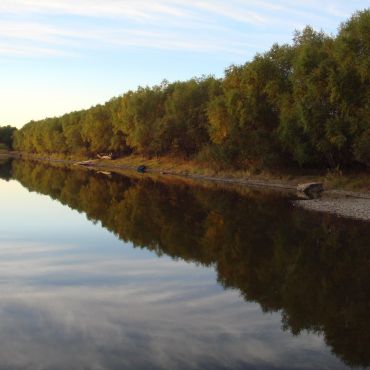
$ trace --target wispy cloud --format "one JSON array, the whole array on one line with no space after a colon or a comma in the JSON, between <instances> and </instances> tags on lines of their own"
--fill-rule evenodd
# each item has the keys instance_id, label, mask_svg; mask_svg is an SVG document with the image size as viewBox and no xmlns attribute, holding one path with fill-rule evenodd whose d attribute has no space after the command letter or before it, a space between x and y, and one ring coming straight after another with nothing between
<instances>
[{"instance_id":1,"label":"wispy cloud","mask_svg":"<svg viewBox=\"0 0 370 370\"><path fill-rule=\"evenodd\" d=\"M8 21L0 24L0 40L8 40L8 43L0 42L0 53L17 55L56 56L71 56L81 52L80 48L83 44L84 49L92 49L128 47L137 47L173 50L185 50L197 52L210 52L225 51L236 54L243 48L251 46L251 43L235 41L231 43L227 37L220 38L219 36L208 35L202 38L194 38L190 35L177 31L170 33L165 30L146 30L138 28L120 27L110 27L94 28L89 25L72 29L67 29L50 25L31 22L12 22Z\"/></svg>"},{"instance_id":2,"label":"wispy cloud","mask_svg":"<svg viewBox=\"0 0 370 370\"><path fill-rule=\"evenodd\" d=\"M260 369L273 366L282 367L288 363L291 368L312 368L321 363L335 364L335 360L326 349L323 339L313 334L306 334L296 337L281 331L281 320L279 312L264 316L257 303L244 302L236 291L225 291L216 284L214 273L195 265L163 257L159 259L137 255L130 257L121 252L110 255L105 248L94 252L75 246L14 244L9 248L3 248L0 242L0 333L0 363L9 368L98 369L112 368L143 369L153 368L172 369L180 366L192 369L201 368L208 364L224 368L249 367Z\"/></svg>"},{"instance_id":3,"label":"wispy cloud","mask_svg":"<svg viewBox=\"0 0 370 370\"><path fill-rule=\"evenodd\" d=\"M1 0L0 5L0 54L5 55L61 56L83 54L84 50L109 47L133 47L204 52L222 52L234 54L246 54L247 49L255 49L254 45L259 44L255 39L264 34L268 34L273 26L278 29L284 29L285 39L294 29L308 23L338 24L338 18L349 16L351 11L345 0L323 2L316 0L301 1L283 0L278 1L232 0L227 2L219 0L161 0L157 1L147 0L56 0L52 1L40 0Z\"/></svg>"},{"instance_id":4,"label":"wispy cloud","mask_svg":"<svg viewBox=\"0 0 370 370\"><path fill-rule=\"evenodd\" d=\"M69 52L53 48L47 47L44 48L40 47L33 47L26 45L12 45L0 42L0 55L6 56L39 57L55 57L59 56L68 57L76 56L71 52Z\"/></svg>"},{"instance_id":5,"label":"wispy cloud","mask_svg":"<svg viewBox=\"0 0 370 370\"><path fill-rule=\"evenodd\" d=\"M100 17L120 17L144 20L166 15L171 16L183 16L186 14L177 6L173 6L169 1L158 1L156 2L145 0L126 1L108 0L103 1L99 0L81 0L77 1L63 0L46 1L40 0L5 0L1 2L0 10L4 12L11 13L28 12L26 13L51 14L49 13Z\"/></svg>"}]
</instances>

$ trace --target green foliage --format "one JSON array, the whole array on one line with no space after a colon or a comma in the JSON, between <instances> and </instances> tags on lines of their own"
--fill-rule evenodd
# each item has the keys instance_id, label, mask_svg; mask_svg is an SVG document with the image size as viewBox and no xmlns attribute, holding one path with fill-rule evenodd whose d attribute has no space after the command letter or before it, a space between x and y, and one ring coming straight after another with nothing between
<instances>
[{"instance_id":1,"label":"green foliage","mask_svg":"<svg viewBox=\"0 0 370 370\"><path fill-rule=\"evenodd\" d=\"M116 121L116 130L121 132L125 135L128 146L137 152L146 155L153 155L162 153L166 145L161 139L162 129L161 124L161 120L164 114L164 105L166 97L165 85L152 87L140 88L135 92L131 91L125 94L120 100L120 107L117 113L119 117Z\"/></svg>"},{"instance_id":2,"label":"green foliage","mask_svg":"<svg viewBox=\"0 0 370 370\"><path fill-rule=\"evenodd\" d=\"M352 148L351 155L360 162L369 165L370 97L370 10L365 10L355 14L346 22L341 25L338 36L335 41L335 55L338 65L338 70L333 79L333 88L332 95L341 117L342 123L347 126L349 140L349 144Z\"/></svg>"},{"instance_id":3,"label":"green foliage","mask_svg":"<svg viewBox=\"0 0 370 370\"><path fill-rule=\"evenodd\" d=\"M13 139L14 133L18 130L14 127L12 127L8 125L9 126L5 126L1 127L0 125L0 149L6 149L4 150L12 149L13 147Z\"/></svg>"},{"instance_id":4,"label":"green foliage","mask_svg":"<svg viewBox=\"0 0 370 370\"><path fill-rule=\"evenodd\" d=\"M227 70L223 86L223 97L214 102L209 108L210 123L213 130L213 139L215 143L223 143L229 147L234 147L238 149L238 162L241 164L252 161L258 161L265 165L269 165L279 161L281 150L277 134L279 123L280 105L281 101L290 90L289 76L291 68L290 61L292 57L291 47L274 45L270 51L262 55L257 55L253 61L242 66L233 66ZM217 136L214 131L219 132Z\"/></svg>"},{"instance_id":5,"label":"green foliage","mask_svg":"<svg viewBox=\"0 0 370 370\"><path fill-rule=\"evenodd\" d=\"M163 83L153 87L140 87L106 103L86 110L27 124L14 135L14 148L29 152L79 154L94 155L101 152L113 152L124 154L133 152L148 156L170 155L184 158L194 157L220 168L270 167L279 165L321 167L333 168L355 164L369 165L370 95L370 9L355 13L347 22L341 25L337 36L330 36L307 27L302 32L296 32L292 45L274 45L265 54L257 54L252 61L240 66L231 66L226 70L224 78L219 80L212 77L194 78L184 82Z\"/></svg>"},{"instance_id":6,"label":"green foliage","mask_svg":"<svg viewBox=\"0 0 370 370\"><path fill-rule=\"evenodd\" d=\"M337 164L335 160L336 151L341 149L346 141L346 136L342 134L340 123L336 116L335 108L330 99L330 75L335 69L335 62L332 57L332 39L321 32L317 33L308 26L302 33L296 33L294 47L295 51L292 63L292 92L283 106L281 117L281 125L279 129L280 137L293 158L301 164L329 163L332 167Z\"/></svg>"},{"instance_id":7,"label":"green foliage","mask_svg":"<svg viewBox=\"0 0 370 370\"><path fill-rule=\"evenodd\" d=\"M208 126L207 108L212 96L219 87L220 83L210 76L209 78L195 79L185 82L179 82L172 84L167 88L168 94L165 104L165 113L163 118L164 130L163 134L169 145L169 151L176 154L184 155L188 157L198 152L205 144L209 143Z\"/></svg>"},{"instance_id":8,"label":"green foliage","mask_svg":"<svg viewBox=\"0 0 370 370\"><path fill-rule=\"evenodd\" d=\"M370 167L370 127L369 129L363 132L362 133L356 140L354 146L354 151L356 159L361 162L366 164Z\"/></svg>"},{"instance_id":9,"label":"green foliage","mask_svg":"<svg viewBox=\"0 0 370 370\"><path fill-rule=\"evenodd\" d=\"M84 154L86 151L86 145L82 137L81 128L82 124L83 112L74 112L61 117L62 126L62 130L65 138L65 143L66 149L68 153L80 153Z\"/></svg>"},{"instance_id":10,"label":"green foliage","mask_svg":"<svg viewBox=\"0 0 370 370\"><path fill-rule=\"evenodd\" d=\"M111 140L113 136L113 133L111 117L109 110L105 109L105 107L98 105L88 110L84 116L81 124L82 128L81 133L81 139L86 143L88 148L91 153L97 153L106 151L110 149Z\"/></svg>"}]
</instances>

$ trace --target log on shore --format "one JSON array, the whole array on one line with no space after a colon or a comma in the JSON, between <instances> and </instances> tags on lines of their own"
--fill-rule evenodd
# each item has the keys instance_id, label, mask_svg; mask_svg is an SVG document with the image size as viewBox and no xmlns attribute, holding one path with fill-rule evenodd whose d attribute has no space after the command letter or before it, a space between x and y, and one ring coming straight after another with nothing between
<instances>
[{"instance_id":1,"label":"log on shore","mask_svg":"<svg viewBox=\"0 0 370 370\"><path fill-rule=\"evenodd\" d=\"M302 193L306 195L310 198L315 198L319 196L324 190L323 184L321 183L314 182L310 183L298 184L297 189L298 193Z\"/></svg>"}]
</instances>

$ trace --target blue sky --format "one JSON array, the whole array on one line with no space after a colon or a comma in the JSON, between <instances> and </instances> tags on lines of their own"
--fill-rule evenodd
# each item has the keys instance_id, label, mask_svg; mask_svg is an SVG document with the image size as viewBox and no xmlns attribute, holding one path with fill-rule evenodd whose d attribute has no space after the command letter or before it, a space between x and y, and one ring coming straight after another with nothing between
<instances>
[{"instance_id":1,"label":"blue sky","mask_svg":"<svg viewBox=\"0 0 370 370\"><path fill-rule=\"evenodd\" d=\"M291 42L294 29L301 29L307 24L330 33L335 34L340 23L349 18L354 11L363 9L369 6L368 0L326 0L262 0L96 0L0 0L0 125L11 124L20 127L31 119L39 119L89 107L107 100L139 85L151 85L159 83L164 79L171 81L207 74L222 76L224 69L232 64L241 64L252 58L255 53L266 51L275 42L284 43Z\"/></svg>"}]
</instances>

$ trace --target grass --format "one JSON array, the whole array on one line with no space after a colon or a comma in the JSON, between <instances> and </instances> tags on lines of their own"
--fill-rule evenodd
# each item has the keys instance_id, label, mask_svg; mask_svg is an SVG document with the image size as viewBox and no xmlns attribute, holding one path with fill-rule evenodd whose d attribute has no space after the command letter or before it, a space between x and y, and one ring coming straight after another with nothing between
<instances>
[{"instance_id":1,"label":"grass","mask_svg":"<svg viewBox=\"0 0 370 370\"><path fill-rule=\"evenodd\" d=\"M325 182L328 186L333 189L341 189L345 190L354 191L370 192L370 173L365 172L347 173L328 172L325 178Z\"/></svg>"},{"instance_id":2,"label":"grass","mask_svg":"<svg viewBox=\"0 0 370 370\"><path fill-rule=\"evenodd\" d=\"M264 181L278 182L293 185L306 182L322 182L326 189L338 189L352 191L357 191L370 192L370 173L366 172L344 173L337 171L307 171L301 170L288 172L287 170L283 171L259 171L256 173L253 169L247 170L229 170L219 171L215 170L195 161L167 157L153 158L149 159L138 155L132 155L117 159L113 161L107 160L98 160L97 163L108 166L112 164L116 166L125 166L136 167L143 164L154 170L175 173L181 175L191 175L210 176L234 179L246 178Z\"/></svg>"}]
</instances>

